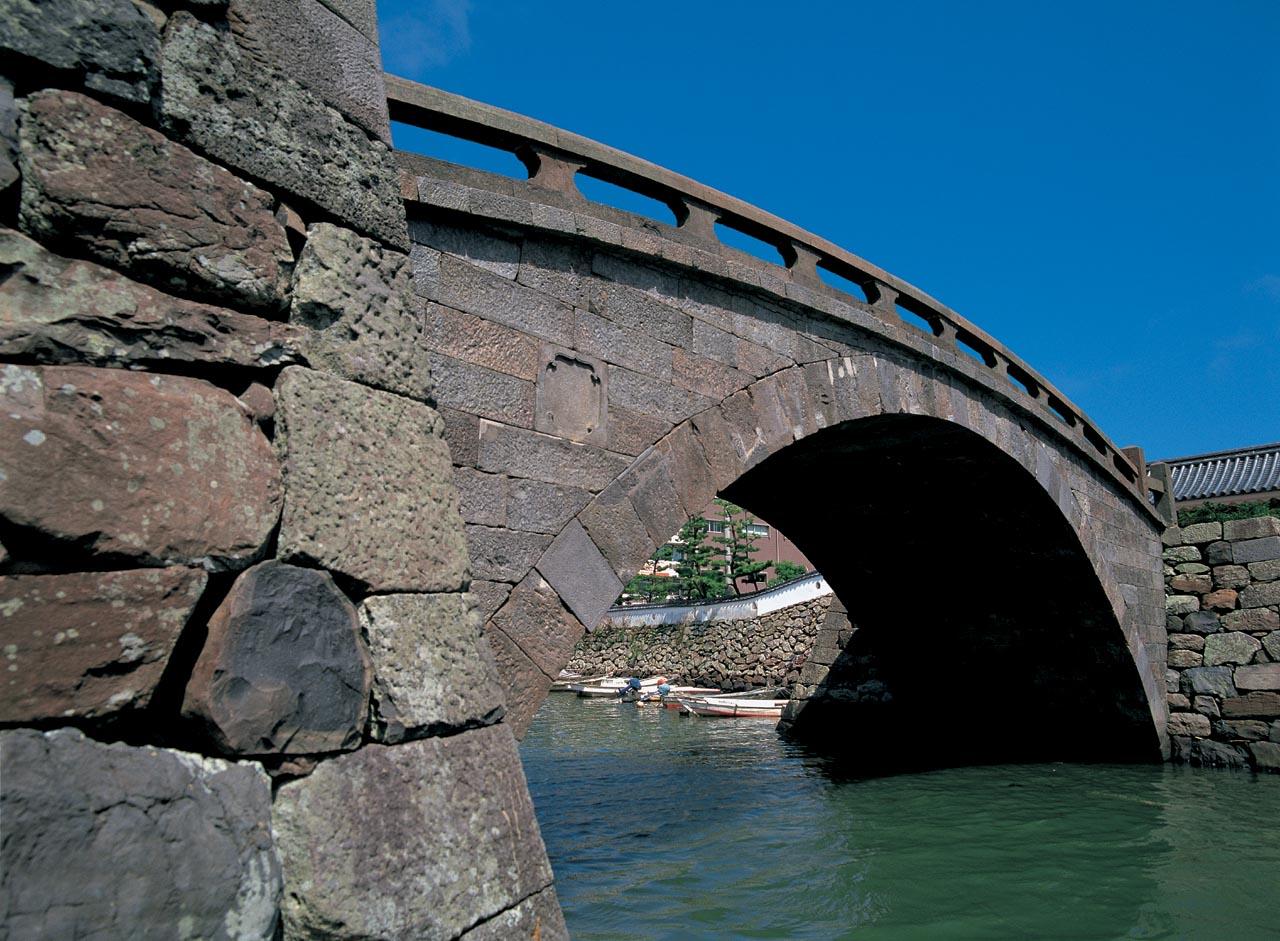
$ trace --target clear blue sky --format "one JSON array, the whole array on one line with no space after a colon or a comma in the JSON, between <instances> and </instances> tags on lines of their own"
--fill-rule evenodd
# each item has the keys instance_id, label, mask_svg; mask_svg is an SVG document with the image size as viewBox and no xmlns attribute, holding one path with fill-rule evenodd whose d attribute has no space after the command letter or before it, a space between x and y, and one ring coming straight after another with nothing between
<instances>
[{"instance_id":1,"label":"clear blue sky","mask_svg":"<svg viewBox=\"0 0 1280 941\"><path fill-rule=\"evenodd\" d=\"M394 73L547 121L658 163L762 207L853 251L934 295L1003 341L1075 400L1119 445L1142 444L1152 458L1280 440L1280 4L1273 0L1190 2L735 2L514 2L510 0L379 0L385 67Z\"/></svg>"}]
</instances>

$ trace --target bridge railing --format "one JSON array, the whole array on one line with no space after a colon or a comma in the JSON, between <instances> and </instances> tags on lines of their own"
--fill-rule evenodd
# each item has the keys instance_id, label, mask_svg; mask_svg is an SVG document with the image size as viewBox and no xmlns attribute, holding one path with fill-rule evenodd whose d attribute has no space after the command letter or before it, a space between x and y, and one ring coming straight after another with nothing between
<instances>
[{"instance_id":1,"label":"bridge railing","mask_svg":"<svg viewBox=\"0 0 1280 941\"><path fill-rule=\"evenodd\" d=\"M915 317L927 325L935 343L968 355L981 366L1006 379L1014 394L1033 403L1087 454L1130 487L1153 514L1164 519L1165 483L1148 474L1139 449L1117 447L1061 391L989 334L928 294L854 254L761 209L647 161L546 123L389 74L385 76L391 120L510 152L525 165L531 183L575 200L587 200L574 182L579 172L656 200L671 208L681 234L722 246L716 226L721 224L774 247L793 281L812 288L832 289L818 274L821 268L860 287L867 302L848 298L887 322L900 322L917 329Z\"/></svg>"}]
</instances>

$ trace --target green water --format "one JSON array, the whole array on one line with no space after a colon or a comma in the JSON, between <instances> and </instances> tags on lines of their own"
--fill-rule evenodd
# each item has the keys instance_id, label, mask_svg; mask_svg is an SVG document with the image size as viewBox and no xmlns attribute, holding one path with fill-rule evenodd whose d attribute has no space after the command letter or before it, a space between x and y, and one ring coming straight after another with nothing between
<instances>
[{"instance_id":1,"label":"green water","mask_svg":"<svg viewBox=\"0 0 1280 941\"><path fill-rule=\"evenodd\" d=\"M570 931L576 939L779 938L797 939L1160 938L1246 939L1280 937L1280 777L1162 767L1042 765L969 768L857 781L833 781L821 761L780 740L768 721L679 718L673 711L583 700L557 693L548 699L522 745L522 757Z\"/></svg>"}]
</instances>

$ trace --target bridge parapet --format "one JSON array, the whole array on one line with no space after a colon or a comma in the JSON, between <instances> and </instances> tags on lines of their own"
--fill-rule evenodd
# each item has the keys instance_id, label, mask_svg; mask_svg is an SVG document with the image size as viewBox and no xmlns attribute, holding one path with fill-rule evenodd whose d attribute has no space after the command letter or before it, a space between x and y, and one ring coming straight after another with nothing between
<instances>
[{"instance_id":1,"label":"bridge parapet","mask_svg":"<svg viewBox=\"0 0 1280 941\"><path fill-rule=\"evenodd\" d=\"M1154 519L1167 526L1172 520L1165 479L1148 471L1139 448L1119 448L1056 387L996 339L935 298L856 255L763 210L642 159L537 120L388 74L386 82L391 120L513 153L527 167L528 181L516 181L400 151L403 196L409 201L506 223L588 238L743 284L881 335L893 342L956 367L1042 421L1130 494ZM665 203L678 221L673 227L590 200L576 186L579 173ZM720 240L717 224L764 242L779 252L779 265L769 264ZM819 274L820 269L847 281L864 295L865 300L830 286Z\"/></svg>"}]
</instances>

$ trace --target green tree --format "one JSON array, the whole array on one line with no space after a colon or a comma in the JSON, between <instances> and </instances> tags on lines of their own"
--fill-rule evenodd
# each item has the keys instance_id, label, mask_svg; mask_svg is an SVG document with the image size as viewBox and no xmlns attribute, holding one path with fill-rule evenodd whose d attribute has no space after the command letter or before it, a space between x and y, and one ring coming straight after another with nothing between
<instances>
[{"instance_id":1,"label":"green tree","mask_svg":"<svg viewBox=\"0 0 1280 941\"><path fill-rule=\"evenodd\" d=\"M803 565L784 560L779 560L773 564L774 575L767 583L768 588L794 579L806 574L807 570Z\"/></svg>"},{"instance_id":2,"label":"green tree","mask_svg":"<svg viewBox=\"0 0 1280 941\"><path fill-rule=\"evenodd\" d=\"M680 530L678 536L679 543L676 567L680 596L685 600L698 601L718 598L726 594L725 561L716 547L707 541L708 521L700 515L687 520Z\"/></svg>"},{"instance_id":3,"label":"green tree","mask_svg":"<svg viewBox=\"0 0 1280 941\"><path fill-rule=\"evenodd\" d=\"M659 563L673 559L674 549L669 543L658 548L646 563L643 569L632 578L623 589L623 595L619 598L618 603L622 602L624 598L642 598L645 603L660 603L668 601L673 593L679 597L679 579L669 575L659 574Z\"/></svg>"},{"instance_id":4,"label":"green tree","mask_svg":"<svg viewBox=\"0 0 1280 941\"><path fill-rule=\"evenodd\" d=\"M760 536L751 529L758 523L752 516L740 507L726 500L718 498L714 501L724 516L724 534L715 540L723 549L730 583L736 595L741 595L740 580L754 586L766 581L765 571L769 566L769 562L755 561L751 558L759 550L755 543Z\"/></svg>"}]
</instances>

